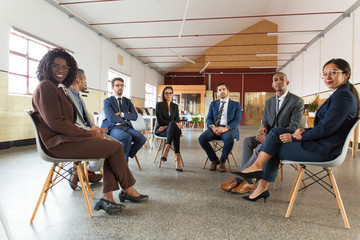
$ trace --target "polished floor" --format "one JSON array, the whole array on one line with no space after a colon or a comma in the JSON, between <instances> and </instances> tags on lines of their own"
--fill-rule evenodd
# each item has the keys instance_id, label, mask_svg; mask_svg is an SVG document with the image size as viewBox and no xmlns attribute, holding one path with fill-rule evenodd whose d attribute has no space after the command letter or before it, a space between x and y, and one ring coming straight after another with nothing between
<instances>
[{"instance_id":1,"label":"polished floor","mask_svg":"<svg viewBox=\"0 0 360 240\"><path fill-rule=\"evenodd\" d=\"M296 173L289 165L284 168L284 180L280 181L276 192L272 184L270 189L271 195L267 202L259 201L254 203L243 200L241 195L226 193L218 187L218 183L234 178L230 173L211 172L207 169L201 169L206 156L196 141L202 130L184 130L181 140L181 152L185 163L184 172L175 172L174 155L169 155L168 161L160 168L152 162L157 149L143 148L137 155L144 171L139 171L134 160L130 160L130 167L137 181L135 186L141 193L150 194L149 202L138 204L126 202L126 208L120 215L110 216L102 211L94 211L94 217L90 219L80 190L72 191L67 182L60 182L48 195L46 204L40 206L33 224L29 222L48 170L51 164L41 160L33 146L0 151L0 203L15 239L140 239L360 239L360 154L355 158L350 157L350 149L346 160L342 165L334 170L335 174L351 227L350 231L345 229L340 212L332 195L318 186L313 186L299 193L289 220L284 217L288 205L287 198ZM234 151L239 164L240 160L242 138L256 134L256 127L241 127L241 140L235 143ZM92 185L95 199L101 195L102 183ZM0 224L0 239L7 239L4 230ZM118 202L117 191L115 198ZM91 200L92 207L95 201Z\"/></svg>"}]
</instances>

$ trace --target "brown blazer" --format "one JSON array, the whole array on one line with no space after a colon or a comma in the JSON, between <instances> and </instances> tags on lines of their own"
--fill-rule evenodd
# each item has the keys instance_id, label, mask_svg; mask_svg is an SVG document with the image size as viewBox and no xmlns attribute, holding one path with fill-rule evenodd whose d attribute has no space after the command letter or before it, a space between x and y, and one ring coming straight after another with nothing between
<instances>
[{"instance_id":1,"label":"brown blazer","mask_svg":"<svg viewBox=\"0 0 360 240\"><path fill-rule=\"evenodd\" d=\"M80 142L89 137L91 137L90 131L80 128L75 125L76 120L76 116L73 105L64 92L63 88L57 86L57 84L49 80L45 80L40 82L33 95L32 102L36 124L38 126L40 138L47 149L52 148L64 142Z\"/></svg>"}]
</instances>

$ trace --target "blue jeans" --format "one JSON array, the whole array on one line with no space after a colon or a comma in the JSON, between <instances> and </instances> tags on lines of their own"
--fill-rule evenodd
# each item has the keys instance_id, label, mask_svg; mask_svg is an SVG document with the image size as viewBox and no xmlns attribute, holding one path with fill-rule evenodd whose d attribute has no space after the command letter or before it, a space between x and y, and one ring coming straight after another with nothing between
<instances>
[{"instance_id":1,"label":"blue jeans","mask_svg":"<svg viewBox=\"0 0 360 240\"><path fill-rule=\"evenodd\" d=\"M269 133L266 138L260 149L262 151L268 154L272 157L265 165L263 169L264 171L264 180L271 182L275 181L277 173L280 160L287 160L303 162L309 161L310 162L323 162L328 161L333 159L329 156L324 156L307 150L302 146L302 142L298 142L282 143L279 138L279 135L286 133L293 133L294 131L289 129L281 128L273 128Z\"/></svg>"},{"instance_id":2,"label":"blue jeans","mask_svg":"<svg viewBox=\"0 0 360 240\"><path fill-rule=\"evenodd\" d=\"M210 161L214 161L218 159L218 158L215 152L211 146L209 142L209 141L214 140L223 140L224 144L222 151L222 154L220 160L223 163L225 163L227 159L229 154L231 153L234 143L234 136L232 132L228 131L224 132L221 136L217 136L211 129L212 128L208 128L206 131L201 134L198 140L201 146L205 151L210 160Z\"/></svg>"},{"instance_id":3,"label":"blue jeans","mask_svg":"<svg viewBox=\"0 0 360 240\"><path fill-rule=\"evenodd\" d=\"M115 138L119 140L122 143L126 162L128 162L129 157L133 158L140 148L145 144L146 140L146 139L143 134L142 134L138 131L132 128L124 126L117 126L113 128L112 128L110 132L110 136Z\"/></svg>"}]
</instances>

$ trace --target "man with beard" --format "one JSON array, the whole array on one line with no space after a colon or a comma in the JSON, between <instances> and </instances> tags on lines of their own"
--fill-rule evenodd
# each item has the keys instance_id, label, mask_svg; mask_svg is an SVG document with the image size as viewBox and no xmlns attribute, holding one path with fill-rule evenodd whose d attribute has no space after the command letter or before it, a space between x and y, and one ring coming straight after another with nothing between
<instances>
[{"instance_id":1,"label":"man with beard","mask_svg":"<svg viewBox=\"0 0 360 240\"><path fill-rule=\"evenodd\" d=\"M242 156L242 162L241 171L253 164L257 158L261 145L265 140L268 132L274 127L280 127L295 130L299 128L302 116L303 116L304 104L301 98L289 92L287 89L289 82L285 73L277 72L273 77L272 86L276 92L275 96L267 100L265 104L265 109L261 126L258 131L258 135L245 138L243 143ZM254 184L249 180L244 180L237 178L220 184L220 187L227 192L244 193L255 190Z\"/></svg>"},{"instance_id":2,"label":"man with beard","mask_svg":"<svg viewBox=\"0 0 360 240\"><path fill-rule=\"evenodd\" d=\"M210 171L215 171L219 164L218 172L226 172L225 163L230 153L231 153L234 143L234 138L239 141L239 132L238 127L241 121L241 108L240 103L230 100L228 96L229 92L228 85L224 83L217 84L217 93L220 98L219 100L213 101L210 105L208 114L206 122L208 126L208 128L205 132L201 134L198 140L201 146L205 151L208 157L211 162ZM217 156L214 150L208 142L212 140L223 140L224 143L220 160Z\"/></svg>"},{"instance_id":3,"label":"man with beard","mask_svg":"<svg viewBox=\"0 0 360 240\"><path fill-rule=\"evenodd\" d=\"M133 158L138 151L146 142L146 138L138 131L134 129L130 121L130 120L134 121L138 119L137 113L130 99L123 96L123 92L125 87L123 79L118 77L113 79L111 83L114 95L104 100L104 105L103 107L106 118L103 121L101 127L108 129L108 134L112 137L116 138L122 143L124 151L126 163L129 157Z\"/></svg>"},{"instance_id":4,"label":"man with beard","mask_svg":"<svg viewBox=\"0 0 360 240\"><path fill-rule=\"evenodd\" d=\"M66 94L72 102L75 107L76 117L76 121L75 125L84 129L89 130L92 128L98 129L100 131L104 131L95 126L91 120L82 97L80 96L80 92L85 91L87 86L86 77L85 73L83 69L79 69L76 76L76 80L72 83L70 87L65 89ZM88 162L88 174L89 182L93 183L98 182L102 179L102 175L94 172L99 171L104 161L103 158L96 162L92 161ZM73 167L69 169L70 175L70 187L74 190L77 188L78 178L75 167Z\"/></svg>"}]
</instances>

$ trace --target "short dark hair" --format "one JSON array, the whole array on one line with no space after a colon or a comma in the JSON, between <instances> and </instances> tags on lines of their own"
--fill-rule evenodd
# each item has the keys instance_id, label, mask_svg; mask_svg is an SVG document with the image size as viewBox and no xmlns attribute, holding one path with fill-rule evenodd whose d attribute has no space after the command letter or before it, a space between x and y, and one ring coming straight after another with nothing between
<instances>
[{"instance_id":1,"label":"short dark hair","mask_svg":"<svg viewBox=\"0 0 360 240\"><path fill-rule=\"evenodd\" d=\"M77 77L78 79L82 79L83 78L85 74L84 70L79 68L77 73Z\"/></svg>"},{"instance_id":2,"label":"short dark hair","mask_svg":"<svg viewBox=\"0 0 360 240\"><path fill-rule=\"evenodd\" d=\"M112 78L111 83L112 87L114 87L115 81L122 81L120 82L124 83L124 80L122 78L118 77L117 77L113 79Z\"/></svg>"},{"instance_id":3,"label":"short dark hair","mask_svg":"<svg viewBox=\"0 0 360 240\"><path fill-rule=\"evenodd\" d=\"M277 71L277 73L276 71L274 75L279 74L281 74L285 75L285 76L287 80L287 75L283 72Z\"/></svg>"},{"instance_id":4,"label":"short dark hair","mask_svg":"<svg viewBox=\"0 0 360 240\"><path fill-rule=\"evenodd\" d=\"M227 84L225 83L220 83L218 84L216 89L218 89L219 86L224 85L228 91L229 89L229 88Z\"/></svg>"},{"instance_id":5,"label":"short dark hair","mask_svg":"<svg viewBox=\"0 0 360 240\"><path fill-rule=\"evenodd\" d=\"M51 65L57 57L63 58L67 63L67 64L70 68L66 77L63 82L63 83L66 87L70 87L71 84L75 81L78 70L78 68L76 60L67 52L62 48L55 48L50 50L43 56L43 57L40 61L38 66L37 73L37 77L40 82L45 80L49 80L55 82L55 81L52 77L51 73L52 73Z\"/></svg>"}]
</instances>

